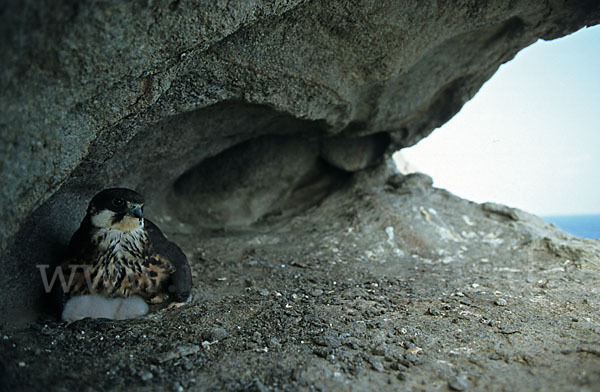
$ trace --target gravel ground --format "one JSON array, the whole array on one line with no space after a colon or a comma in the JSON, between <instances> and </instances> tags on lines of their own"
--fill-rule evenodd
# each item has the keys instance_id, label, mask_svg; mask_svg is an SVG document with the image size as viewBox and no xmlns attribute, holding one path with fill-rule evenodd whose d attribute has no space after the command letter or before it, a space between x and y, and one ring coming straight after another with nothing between
<instances>
[{"instance_id":1,"label":"gravel ground","mask_svg":"<svg viewBox=\"0 0 600 392\"><path fill-rule=\"evenodd\" d=\"M529 390L600 391L600 317L599 308L600 242L573 238L523 212L496 205L480 205L461 200L443 190L431 188L425 176L391 176L385 185L378 184L373 173L366 173L313 208L290 220L266 222L246 232L211 232L191 234L169 234L188 254L194 273L194 301L176 310L157 310L142 319L127 321L83 320L68 325L48 317L32 325L0 328L0 387L4 390L84 391L121 390L126 386L136 390L331 391L371 391L394 390L419 391L525 391Z\"/></svg>"}]
</instances>

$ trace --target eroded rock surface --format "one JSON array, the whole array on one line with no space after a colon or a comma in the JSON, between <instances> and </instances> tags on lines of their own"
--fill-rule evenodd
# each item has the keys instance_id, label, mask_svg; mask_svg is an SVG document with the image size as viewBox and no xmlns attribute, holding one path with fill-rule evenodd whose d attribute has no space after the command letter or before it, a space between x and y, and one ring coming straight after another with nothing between
<instances>
[{"instance_id":1,"label":"eroded rock surface","mask_svg":"<svg viewBox=\"0 0 600 392\"><path fill-rule=\"evenodd\" d=\"M6 250L10 240L38 207L64 186L76 187L84 198L109 184L124 184L153 195L166 195L179 174L205 159L244 140L262 135L263 125L275 113L310 123L321 138L340 133L347 137L384 132L391 133L393 149L413 144L450 118L504 62L538 38L553 39L599 21L598 2L497 1L430 4L416 2L368 1L357 4L346 1L311 2L298 0L225 2L152 1L85 3L64 1L5 1L0 9L1 55L0 89L2 181L0 189L1 216L0 249ZM230 123L215 133L205 132L203 120L212 121L213 106L231 102L244 102L228 113ZM143 148L143 160L132 160L119 171L114 164L136 148ZM235 125L235 118L254 110L246 105L266 105L262 113ZM276 133L306 133L307 128L283 127ZM191 140L177 133L183 127L197 130ZM163 156L183 150L177 163ZM153 137L140 143L140 135L151 132Z\"/></svg>"},{"instance_id":2,"label":"eroded rock surface","mask_svg":"<svg viewBox=\"0 0 600 392\"><path fill-rule=\"evenodd\" d=\"M9 373L11 387L37 382L70 389L81 377L53 379L67 367L85 375L83 359L71 362L74 342L82 340L81 353L97 352L113 328L137 341L158 324L163 328L149 346L140 345L139 362L124 364L128 348L122 344L101 366L101 372L141 382L169 382L173 390L194 385L186 375L194 369L223 376L209 381L218 389L234 378L233 388L319 388L355 385L369 389L371 375L379 386L403 366L409 369L416 361L399 351L397 343L417 356L413 345L427 346L430 352L455 344L440 338L438 347L421 340L422 335L434 338L465 318L496 320L489 337L474 326L473 333L493 342L498 363L533 362L533 348L524 356L490 337L522 334L525 344L549 340L555 353L560 345L573 345L566 380L584 386L597 379L575 372L595 364L598 319L585 315L598 304L590 300L569 305L567 297L584 298L597 274L597 243L568 237L526 213L497 205L477 206L431 188L431 179L423 175L380 174L391 151L414 144L453 116L502 63L539 38L553 39L600 22L600 5L595 1L472 1L443 4L389 1L240 1L189 2L184 0L120 2L38 1L9 1L0 4L0 280L0 320L3 325L33 325L4 339L0 378ZM49 331L35 321L45 309L39 266L53 264L83 217L88 200L99 190L111 186L132 187L147 196L146 212L186 250L195 267L198 300L192 306L133 324L81 324L93 340L82 339L68 327L54 323ZM556 304L565 305L578 321L566 339L556 327L546 336L535 333L553 320ZM459 374L457 365L436 372L444 386L493 385L486 377ZM267 363L289 358L281 368L249 377L226 369L253 368L254 358L268 347ZM233 339L219 348L228 359L220 363L210 349L224 333ZM539 370L558 383L560 374L542 358ZM465 305L453 291L467 295L468 284L481 299ZM306 365L307 375L298 364L305 349L321 358ZM491 289L516 294L501 298L488 309ZM163 356L185 363L184 368L163 368ZM434 359L448 363L464 349L460 347ZM162 355L152 369L143 368L158 346ZM64 339L56 362L43 357ZM111 381L89 378L89 384L112 388ZM217 334L199 333L198 323L221 331ZM360 303L351 302L355 290L367 293ZM532 303L539 304L545 312L536 320ZM502 373L502 366L483 365L476 367ZM395 323L386 338L389 311ZM181 326L188 336L167 332ZM536 282L521 279L524 268ZM487 354L492 346L469 348ZM172 335L182 346L169 347ZM518 324L515 330L495 323ZM556 273L561 279L543 279Z\"/></svg>"}]
</instances>

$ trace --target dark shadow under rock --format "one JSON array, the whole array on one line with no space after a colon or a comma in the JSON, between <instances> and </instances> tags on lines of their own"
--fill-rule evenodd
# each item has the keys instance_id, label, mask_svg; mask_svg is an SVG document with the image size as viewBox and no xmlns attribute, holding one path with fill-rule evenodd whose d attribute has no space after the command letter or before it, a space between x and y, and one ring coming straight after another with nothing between
<instances>
[{"instance_id":1,"label":"dark shadow under rock","mask_svg":"<svg viewBox=\"0 0 600 392\"><path fill-rule=\"evenodd\" d=\"M319 144L317 139L312 140L295 136L263 136L238 145L204 161L186 172L175 181L172 192L168 199L168 209L178 221L198 227L218 229L244 228L268 216L280 215L294 211L299 212L319 202L335 184L339 183L346 176L323 163L319 157Z\"/></svg>"}]
</instances>

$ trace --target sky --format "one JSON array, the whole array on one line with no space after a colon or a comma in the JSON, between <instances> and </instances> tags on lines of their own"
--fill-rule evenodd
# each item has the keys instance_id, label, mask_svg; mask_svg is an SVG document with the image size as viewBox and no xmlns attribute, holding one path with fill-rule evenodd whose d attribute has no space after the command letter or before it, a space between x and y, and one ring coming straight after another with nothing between
<instances>
[{"instance_id":1,"label":"sky","mask_svg":"<svg viewBox=\"0 0 600 392\"><path fill-rule=\"evenodd\" d=\"M539 41L519 52L513 60L501 66L497 72L465 106L451 120L413 147L400 150L405 159L419 170L432 176L436 187L444 188L459 196L479 203L489 201L501 203L540 215L600 214L600 25L551 41Z\"/></svg>"}]
</instances>

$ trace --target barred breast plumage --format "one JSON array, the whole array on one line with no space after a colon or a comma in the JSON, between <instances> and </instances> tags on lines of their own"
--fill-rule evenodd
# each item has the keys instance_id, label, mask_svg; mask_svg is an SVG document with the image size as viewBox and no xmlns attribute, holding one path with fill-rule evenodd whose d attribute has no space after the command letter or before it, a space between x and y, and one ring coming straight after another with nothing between
<instances>
[{"instance_id":1,"label":"barred breast plumage","mask_svg":"<svg viewBox=\"0 0 600 392\"><path fill-rule=\"evenodd\" d=\"M126 297L137 295L152 303L162 302L167 299L176 304L184 303L190 296L192 283L190 267L184 254L175 244L167 240L155 224L142 217L143 199L137 192L122 188L113 188L102 191L93 198L88 208L87 214L76 233L72 237L69 247L69 255L62 267L65 274L71 278L68 292L69 296L92 294L98 294L108 297Z\"/></svg>"}]
</instances>

